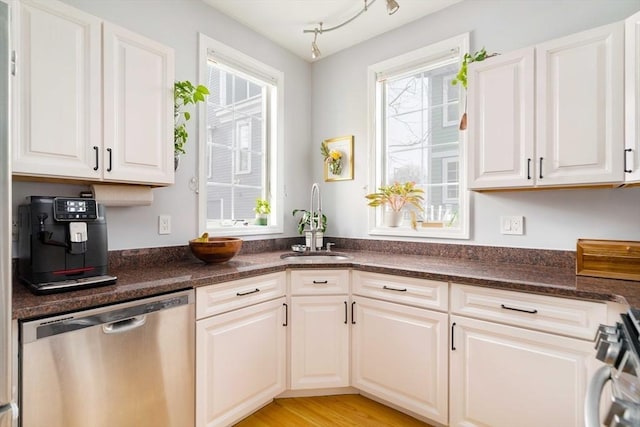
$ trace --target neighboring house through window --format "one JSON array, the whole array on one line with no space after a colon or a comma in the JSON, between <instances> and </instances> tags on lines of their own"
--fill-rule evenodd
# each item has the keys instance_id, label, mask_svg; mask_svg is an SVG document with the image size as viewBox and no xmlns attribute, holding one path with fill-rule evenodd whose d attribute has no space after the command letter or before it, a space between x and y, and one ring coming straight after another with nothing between
<instances>
[{"instance_id":1,"label":"neighboring house through window","mask_svg":"<svg viewBox=\"0 0 640 427\"><path fill-rule=\"evenodd\" d=\"M280 202L276 196L276 184L282 179L276 164L281 143L282 126L278 121L282 116L282 95L283 78L282 73L206 36L201 35L201 83L207 86L210 92L203 117L206 136L202 143L200 166L200 225L203 229L215 231L218 235L231 234L257 234L282 232L282 216ZM253 209L258 198L270 201L272 212L269 219L269 226L255 226Z\"/></svg>"},{"instance_id":2,"label":"neighboring house through window","mask_svg":"<svg viewBox=\"0 0 640 427\"><path fill-rule=\"evenodd\" d=\"M462 172L465 164L464 133L459 131L458 126L461 111L460 98L461 86L451 86L451 81L457 72L463 55L468 51L468 35L464 34L374 65L369 68L372 121L373 125L371 132L375 141L372 167L375 171L370 190L397 182L414 181L424 192L423 212L418 212L419 223L417 232L411 229L408 214L402 227L386 227L383 220L384 214L382 207L376 209L370 219L370 233L409 236L468 238L468 196Z\"/></svg>"}]
</instances>

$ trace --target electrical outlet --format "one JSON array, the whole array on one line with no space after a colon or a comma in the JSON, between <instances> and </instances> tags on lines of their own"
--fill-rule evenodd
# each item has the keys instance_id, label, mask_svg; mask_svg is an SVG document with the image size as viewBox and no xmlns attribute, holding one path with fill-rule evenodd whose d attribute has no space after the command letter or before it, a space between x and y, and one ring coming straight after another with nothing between
<instances>
[{"instance_id":1,"label":"electrical outlet","mask_svg":"<svg viewBox=\"0 0 640 427\"><path fill-rule=\"evenodd\" d=\"M170 234L171 232L171 217L172 216L164 214L166 215L159 215L158 220L158 234L163 235Z\"/></svg>"},{"instance_id":2,"label":"electrical outlet","mask_svg":"<svg viewBox=\"0 0 640 427\"><path fill-rule=\"evenodd\" d=\"M501 216L500 220L501 234L524 235L524 216Z\"/></svg>"}]
</instances>

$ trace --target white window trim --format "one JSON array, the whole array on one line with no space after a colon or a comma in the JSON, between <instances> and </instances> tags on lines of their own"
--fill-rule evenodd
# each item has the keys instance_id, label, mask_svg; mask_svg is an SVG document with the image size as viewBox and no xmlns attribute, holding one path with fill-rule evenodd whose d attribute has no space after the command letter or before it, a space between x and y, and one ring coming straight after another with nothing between
<instances>
[{"instance_id":1,"label":"white window trim","mask_svg":"<svg viewBox=\"0 0 640 427\"><path fill-rule=\"evenodd\" d=\"M401 75L402 70L445 57L447 52L460 52L460 56L469 51L469 33L462 34L369 66L367 71L369 116L368 136L371 161L367 192L373 192L381 185L383 166L377 154L382 149L382 124L377 120L378 112L381 107L377 101L381 98L377 92L379 92L378 79L390 76ZM399 227L384 227L383 222L383 208L368 208L368 221L369 235L396 237L453 239L469 239L470 210L469 192L466 185L466 170L467 158L466 147L467 132L461 132L459 148L460 188L460 218L465 219L459 222L459 228L454 229L423 227L415 231L407 225Z\"/></svg>"},{"instance_id":2,"label":"white window trim","mask_svg":"<svg viewBox=\"0 0 640 427\"><path fill-rule=\"evenodd\" d=\"M277 117L265 118L270 141L267 157L272 165L269 169L268 190L272 211L269 218L269 225L265 226L245 225L239 224L226 226L212 227L207 220L207 201L206 180L201 178L206 175L207 164L205 164L207 144L206 117L206 108L198 106L197 110L198 124L198 183L196 192L198 193L198 228L197 235L207 232L214 232L216 236L248 236L257 235L280 234L284 232L284 197L284 175L282 166L284 162L284 73L206 35L199 33L199 82L204 82L206 78L207 61L211 51L248 74L252 74L257 78L268 81L276 87L276 99L269 99L264 102L270 102L273 108L269 111ZM275 120L276 129L272 129L269 125Z\"/></svg>"}]
</instances>

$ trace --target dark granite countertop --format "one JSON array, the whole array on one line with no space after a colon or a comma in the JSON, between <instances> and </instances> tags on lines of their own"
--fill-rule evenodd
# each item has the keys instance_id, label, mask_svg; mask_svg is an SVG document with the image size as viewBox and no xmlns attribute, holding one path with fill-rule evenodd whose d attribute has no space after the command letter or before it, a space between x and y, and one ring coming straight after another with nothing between
<instances>
[{"instance_id":1,"label":"dark granite countertop","mask_svg":"<svg viewBox=\"0 0 640 427\"><path fill-rule=\"evenodd\" d=\"M163 262L156 265L120 266L111 266L109 273L118 277L117 284L75 291L46 295L35 295L15 279L13 286L13 319L24 319L48 316L170 292L280 271L290 268L351 268L359 270L444 281L564 297L600 301L611 301L640 307L640 282L576 276L572 268L481 261L437 256L409 255L395 255L383 252L355 251L343 251L351 257L351 260L314 263L281 260L280 256L286 251L270 251L260 253L240 254L227 263L207 265L192 257L182 257L173 262Z\"/></svg>"}]
</instances>

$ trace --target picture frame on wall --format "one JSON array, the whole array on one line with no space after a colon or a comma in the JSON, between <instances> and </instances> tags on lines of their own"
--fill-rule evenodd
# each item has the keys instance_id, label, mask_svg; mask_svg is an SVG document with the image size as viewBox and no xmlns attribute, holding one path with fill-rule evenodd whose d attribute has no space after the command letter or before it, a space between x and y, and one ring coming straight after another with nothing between
<instances>
[{"instance_id":1,"label":"picture frame on wall","mask_svg":"<svg viewBox=\"0 0 640 427\"><path fill-rule=\"evenodd\" d=\"M354 143L354 135L345 136L327 139L322 142L322 153L324 156L324 180L327 182L349 180L354 180L354 155L353 151Z\"/></svg>"}]
</instances>

